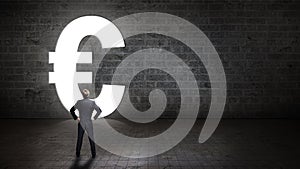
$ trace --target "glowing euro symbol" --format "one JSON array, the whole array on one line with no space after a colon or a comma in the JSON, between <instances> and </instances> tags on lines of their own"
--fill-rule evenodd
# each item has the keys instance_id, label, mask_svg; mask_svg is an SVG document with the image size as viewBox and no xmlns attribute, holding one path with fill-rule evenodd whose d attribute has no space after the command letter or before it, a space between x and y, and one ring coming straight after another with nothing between
<instances>
[{"instance_id":1,"label":"glowing euro symbol","mask_svg":"<svg viewBox=\"0 0 300 169\"><path fill-rule=\"evenodd\" d=\"M92 52L78 52L78 46L80 42L85 36L92 35L97 37L100 41L103 48L108 48L125 47L124 39L141 34L152 33L161 35L175 39L183 43L193 51L203 63L207 72L211 86L211 102L207 118L200 133L199 139L199 143L203 143L210 137L217 127L222 116L226 100L226 79L224 69L220 58L212 43L208 38L198 27L186 20L176 16L164 13L151 12L131 14L117 19L111 22L102 17L96 16L85 16L74 20L65 27L60 36L57 43L55 52L49 52L49 63L54 63L54 72L49 72L49 83L55 83L57 93L64 107L68 110L74 105L75 101L82 98L78 85L78 83L92 83L92 72L76 72L76 63L92 63ZM167 102L166 95L158 89L152 91L149 95L149 101L151 106L147 111L143 112L137 111L130 102L129 93L129 87L125 89L126 87L118 84L124 84L128 86L135 74L146 69L151 68L158 69L166 72L172 76L178 84L179 90L186 91L181 93L181 99L180 110L174 123L165 131L157 135L145 138L136 138L125 135L117 131L104 119L95 121L94 125L95 133L95 143L110 152L124 157L137 158L141 158L153 156L166 152L179 143L188 133L193 126L199 112L200 98L197 81L191 70L181 58L165 50L152 48L138 51L126 57L115 70L111 83L116 85L104 85L100 94L95 100L97 105L103 110L101 117L106 116L113 112L117 107L120 114L129 120L139 123L147 123L152 121L159 117L164 110ZM149 56L151 60L165 61L173 64L170 66L165 66L157 62L137 68L130 74L119 79L117 75L124 75L124 69L131 69L126 65L134 60L147 60ZM174 69L182 70L183 75L189 77L190 81L187 83L181 80L177 71L170 71ZM144 24L150 22L152 24Z\"/></svg>"},{"instance_id":2,"label":"glowing euro symbol","mask_svg":"<svg viewBox=\"0 0 300 169\"><path fill-rule=\"evenodd\" d=\"M78 52L78 46L83 38L90 35L96 36L100 41L102 45L102 48L110 48L125 47L125 43L121 34L117 27L108 20L102 17L96 16L84 16L74 20L65 27L58 39L56 46L55 52L49 52L49 63L53 63L54 72L49 72L49 83L55 83L57 94L64 107L68 110L74 105L77 100L82 99L82 96L77 83L92 83L92 72L76 72L76 63L92 63L92 52ZM102 110L101 117L111 114L119 105L124 93L125 86L121 85L103 85L102 90L98 97L94 99L96 103Z\"/></svg>"}]
</instances>

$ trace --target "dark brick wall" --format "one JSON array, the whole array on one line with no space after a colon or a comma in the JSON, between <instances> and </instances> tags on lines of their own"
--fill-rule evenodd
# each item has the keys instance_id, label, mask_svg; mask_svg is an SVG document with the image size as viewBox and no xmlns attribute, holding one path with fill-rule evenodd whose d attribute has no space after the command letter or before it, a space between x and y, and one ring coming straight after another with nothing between
<instances>
[{"instance_id":1,"label":"dark brick wall","mask_svg":"<svg viewBox=\"0 0 300 169\"><path fill-rule=\"evenodd\" d=\"M80 16L92 14L102 16L111 20L130 14L140 12L152 11L169 13L184 18L199 27L207 36L216 48L223 63L227 79L228 94L224 117L229 118L289 118L299 117L300 80L299 76L300 50L299 45L300 1L296 0L277 1L273 0L247 1L217 1L200 0L186 1L126 1L109 0L103 1L82 0L78 1L32 1L1 1L0 7L1 37L0 57L1 61L0 76L1 83L0 88L1 110L0 117L53 118L70 117L58 99L54 85L48 85L48 72L53 70L53 66L48 64L48 51L54 51L58 36L68 22ZM201 105L199 117L206 117L210 101L209 82L206 71L200 61L185 59L194 57L187 47L171 38L150 34L143 34L125 40L127 47L126 51L111 50L108 54L116 57L105 57L101 64L85 65L78 66L78 70L92 70L96 78L95 85L80 85L84 87L89 87L94 91L92 86L96 86L96 94L100 91L102 83L109 83L115 68L126 55L146 47L157 47L164 48L180 56L191 68L198 82L199 90L201 94ZM167 108L162 117L175 117L180 102L179 91L173 78L164 72L151 69L138 73L130 85L130 94L132 102L138 110L145 110L149 107L147 95L154 88L160 88L167 93L168 99ZM97 55L101 55L101 44L95 38L85 38L78 49L95 52L93 58L97 61ZM113 117L119 117L116 112Z\"/></svg>"}]
</instances>

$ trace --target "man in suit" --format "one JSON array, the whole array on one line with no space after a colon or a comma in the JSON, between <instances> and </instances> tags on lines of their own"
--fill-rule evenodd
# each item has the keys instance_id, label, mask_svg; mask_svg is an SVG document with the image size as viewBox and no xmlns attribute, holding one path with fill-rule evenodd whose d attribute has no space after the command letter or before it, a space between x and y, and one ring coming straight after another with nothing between
<instances>
[{"instance_id":1,"label":"man in suit","mask_svg":"<svg viewBox=\"0 0 300 169\"><path fill-rule=\"evenodd\" d=\"M78 100L74 106L70 109L71 115L72 115L74 120L78 120L78 133L76 149L76 156L79 157L80 155L80 151L81 149L83 136L85 131L88 133L88 136L90 144L92 157L95 158L96 154L94 139L93 130L93 126L91 118L94 108L97 112L94 117L95 121L101 113L101 109L96 105L95 101L93 101L88 98L90 93L88 89L82 89L82 94L84 98L82 100ZM75 111L77 108L79 112L79 117L76 116Z\"/></svg>"}]
</instances>

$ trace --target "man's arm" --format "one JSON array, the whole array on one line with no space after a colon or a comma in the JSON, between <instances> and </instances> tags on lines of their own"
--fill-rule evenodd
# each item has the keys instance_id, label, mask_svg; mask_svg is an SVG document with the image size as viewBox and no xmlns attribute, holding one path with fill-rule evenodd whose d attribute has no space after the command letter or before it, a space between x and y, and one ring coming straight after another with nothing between
<instances>
[{"instance_id":1,"label":"man's arm","mask_svg":"<svg viewBox=\"0 0 300 169\"><path fill-rule=\"evenodd\" d=\"M96 104L94 101L94 107L97 112L95 116L94 115L94 120L96 120L99 116L102 111Z\"/></svg>"},{"instance_id":2,"label":"man's arm","mask_svg":"<svg viewBox=\"0 0 300 169\"><path fill-rule=\"evenodd\" d=\"M78 118L75 113L76 108L73 106L70 110L72 116L74 120L77 120Z\"/></svg>"}]
</instances>

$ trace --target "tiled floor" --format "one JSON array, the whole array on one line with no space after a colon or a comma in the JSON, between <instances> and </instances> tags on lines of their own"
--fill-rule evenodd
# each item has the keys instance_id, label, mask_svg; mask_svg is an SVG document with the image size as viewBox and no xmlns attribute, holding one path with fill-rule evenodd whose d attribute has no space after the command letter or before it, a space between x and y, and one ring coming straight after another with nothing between
<instances>
[{"instance_id":1,"label":"tiled floor","mask_svg":"<svg viewBox=\"0 0 300 169\"><path fill-rule=\"evenodd\" d=\"M21 169L33 168L40 169L57 169L80 168L84 169L101 168L177 168L232 169L240 168L245 169L285 169L300 168L300 145L300 125L299 120L277 120L273 119L267 120L222 120L216 131L210 139L203 144L199 144L197 141L204 120L198 120L189 134L182 142L168 152L154 157L135 159L121 157L112 154L97 146L97 157L94 159L90 158L90 151L88 141L86 134L84 140L80 159L75 158L75 148L77 133L77 125L75 121L71 120L35 119L1 119L0 160L0 168L7 169L12 169L16 168ZM124 122L121 123L114 120L109 120L111 125L119 129L122 133L132 134L136 136L145 136L143 128ZM153 125L156 133L158 128L166 129L171 121L162 119ZM151 131L151 124L146 127Z\"/></svg>"}]
</instances>

